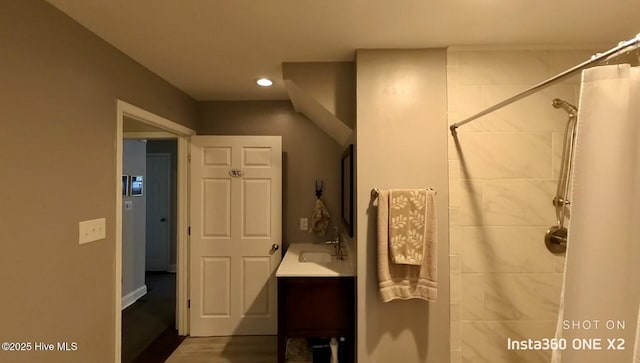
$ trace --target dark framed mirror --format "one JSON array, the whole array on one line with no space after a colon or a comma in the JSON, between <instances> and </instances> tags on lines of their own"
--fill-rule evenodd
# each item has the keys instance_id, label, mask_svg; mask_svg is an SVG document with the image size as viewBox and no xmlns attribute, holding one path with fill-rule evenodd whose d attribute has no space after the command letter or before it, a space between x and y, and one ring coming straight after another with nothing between
<instances>
[{"instance_id":1,"label":"dark framed mirror","mask_svg":"<svg viewBox=\"0 0 640 363\"><path fill-rule=\"evenodd\" d=\"M354 233L354 184L354 153L353 155L354 147L351 143L345 150L342 155L341 162L341 214L343 223L350 237L353 237Z\"/></svg>"}]
</instances>

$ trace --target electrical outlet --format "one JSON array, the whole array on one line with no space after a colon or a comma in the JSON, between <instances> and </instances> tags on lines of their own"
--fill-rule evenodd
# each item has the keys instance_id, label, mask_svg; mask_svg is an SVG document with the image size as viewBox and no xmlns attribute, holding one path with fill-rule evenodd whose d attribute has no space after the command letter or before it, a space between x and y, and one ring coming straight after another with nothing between
<instances>
[{"instance_id":1,"label":"electrical outlet","mask_svg":"<svg viewBox=\"0 0 640 363\"><path fill-rule=\"evenodd\" d=\"M300 218L300 230L308 230L308 218Z\"/></svg>"},{"instance_id":2,"label":"electrical outlet","mask_svg":"<svg viewBox=\"0 0 640 363\"><path fill-rule=\"evenodd\" d=\"M82 244L106 238L106 233L105 229L106 219L104 218L97 219L79 222L79 244Z\"/></svg>"}]
</instances>

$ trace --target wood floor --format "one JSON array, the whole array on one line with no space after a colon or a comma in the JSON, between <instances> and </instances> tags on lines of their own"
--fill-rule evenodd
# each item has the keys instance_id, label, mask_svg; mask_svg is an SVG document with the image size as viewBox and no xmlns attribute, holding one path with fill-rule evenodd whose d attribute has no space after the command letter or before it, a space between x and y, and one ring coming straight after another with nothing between
<instances>
[{"instance_id":1,"label":"wood floor","mask_svg":"<svg viewBox=\"0 0 640 363\"><path fill-rule=\"evenodd\" d=\"M201 338L187 337L169 358L166 362L169 363L277 363L277 336L235 336L233 337L207 337Z\"/></svg>"},{"instance_id":2,"label":"wood floor","mask_svg":"<svg viewBox=\"0 0 640 363\"><path fill-rule=\"evenodd\" d=\"M179 336L175 326L171 326L142 351L131 363L144 363L165 362L185 339L183 336ZM123 358L123 363L126 363Z\"/></svg>"},{"instance_id":3,"label":"wood floor","mask_svg":"<svg viewBox=\"0 0 640 363\"><path fill-rule=\"evenodd\" d=\"M122 363L132 363L138 361L137 357L148 348L169 328L174 325L176 300L176 273L163 273L145 272L145 280L148 290L146 295L141 298L122 312Z\"/></svg>"}]
</instances>

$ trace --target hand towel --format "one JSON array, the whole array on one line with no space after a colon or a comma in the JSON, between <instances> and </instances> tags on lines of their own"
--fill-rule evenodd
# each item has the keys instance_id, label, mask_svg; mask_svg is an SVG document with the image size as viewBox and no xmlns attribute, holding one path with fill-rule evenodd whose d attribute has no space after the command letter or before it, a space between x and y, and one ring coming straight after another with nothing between
<instances>
[{"instance_id":1,"label":"hand towel","mask_svg":"<svg viewBox=\"0 0 640 363\"><path fill-rule=\"evenodd\" d=\"M331 218L329 212L320 198L316 199L311 218L311 228L309 229L309 233L314 232L321 236L325 234L326 230L329 225Z\"/></svg>"},{"instance_id":2,"label":"hand towel","mask_svg":"<svg viewBox=\"0 0 640 363\"><path fill-rule=\"evenodd\" d=\"M393 263L398 264L416 265L418 266L422 265L424 253L425 239L427 231L426 214L427 210L426 205L426 197L427 191L423 189L418 189L414 190L390 190L389 217L389 252Z\"/></svg>"},{"instance_id":3,"label":"hand towel","mask_svg":"<svg viewBox=\"0 0 640 363\"><path fill-rule=\"evenodd\" d=\"M406 265L393 263L389 254L389 191L380 191L378 195L377 237L378 251L378 269L379 289L383 303L398 299L422 299L428 301L435 302L437 298L437 226L435 198L435 191L427 190L426 195L426 209L427 225L433 227L426 230L423 260L421 265Z\"/></svg>"}]
</instances>

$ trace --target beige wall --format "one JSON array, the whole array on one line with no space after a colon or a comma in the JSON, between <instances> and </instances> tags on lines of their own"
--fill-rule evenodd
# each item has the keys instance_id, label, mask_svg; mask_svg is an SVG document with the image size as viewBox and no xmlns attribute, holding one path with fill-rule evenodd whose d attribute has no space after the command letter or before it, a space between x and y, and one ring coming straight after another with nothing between
<instances>
[{"instance_id":1,"label":"beige wall","mask_svg":"<svg viewBox=\"0 0 640 363\"><path fill-rule=\"evenodd\" d=\"M300 89L304 91L317 102L338 119L352 129L355 123L355 66L353 62L298 62L296 63L286 62L282 64L283 79L293 81Z\"/></svg>"},{"instance_id":2,"label":"beige wall","mask_svg":"<svg viewBox=\"0 0 640 363\"><path fill-rule=\"evenodd\" d=\"M358 361L370 363L405 362L421 362L438 363L447 362L449 357L449 308L448 213L446 90L446 53L444 49L427 50L359 50L356 55L357 83L357 253ZM380 300L377 287L375 217L377 213L371 202L370 192L375 186L381 189L431 187L437 191L438 215L438 301L432 304L422 300L396 301L384 304Z\"/></svg>"},{"instance_id":3,"label":"beige wall","mask_svg":"<svg viewBox=\"0 0 640 363\"><path fill-rule=\"evenodd\" d=\"M551 107L551 101L558 97L575 104L578 90L577 79L573 78L531 96L458 129L458 142L449 134L451 245L451 334L452 362L549 362L549 352L526 352L509 355L505 348L506 338L523 339L554 336L564 259L548 252L544 244L544 235L547 228L555 224L555 215L551 200L554 196L567 114ZM587 59L592 51L537 51L525 50L501 51L448 51L448 100L449 122L454 123L508 97L536 83Z\"/></svg>"},{"instance_id":4,"label":"beige wall","mask_svg":"<svg viewBox=\"0 0 640 363\"><path fill-rule=\"evenodd\" d=\"M330 137L304 116L295 112L289 101L239 101L235 102L204 102L199 104L200 117L197 134L224 135L282 135L283 150L283 244L303 242L323 241L334 236L330 230L325 237L317 237L299 229L299 218L310 218L315 201L314 186L315 180L324 180L324 190L323 199L332 217L332 223L341 226L340 211L340 170L342 149Z\"/></svg>"},{"instance_id":5,"label":"beige wall","mask_svg":"<svg viewBox=\"0 0 640 363\"><path fill-rule=\"evenodd\" d=\"M0 315L0 335L2 341L74 341L78 343L78 352L14 353L0 352L0 361L27 362L114 362L115 316L114 265L114 231L116 180L115 141L116 97L188 126L194 126L196 112L195 101L127 57L42 0L0 1L0 50L0 80L2 96L0 100L0 176L2 183L0 190L0 280L1 284ZM83 245L78 245L78 221L106 217L106 239Z\"/></svg>"}]
</instances>

